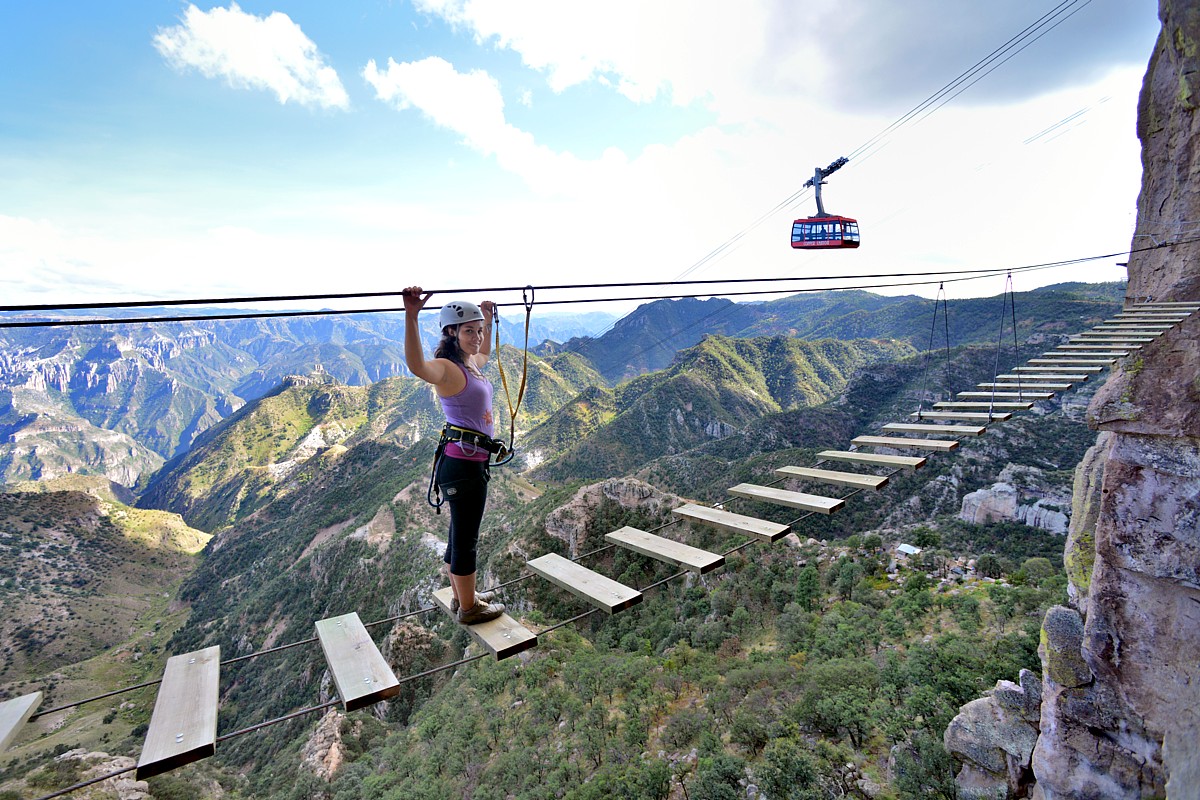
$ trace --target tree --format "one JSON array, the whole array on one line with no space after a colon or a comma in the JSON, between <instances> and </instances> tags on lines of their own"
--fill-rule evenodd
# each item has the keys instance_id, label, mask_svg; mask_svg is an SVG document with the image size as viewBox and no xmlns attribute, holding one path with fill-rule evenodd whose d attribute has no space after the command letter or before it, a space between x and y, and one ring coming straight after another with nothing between
<instances>
[{"instance_id":1,"label":"tree","mask_svg":"<svg viewBox=\"0 0 1200 800\"><path fill-rule=\"evenodd\" d=\"M812 611L820 595L820 576L816 566L810 563L802 569L797 580L796 601L805 611Z\"/></svg>"},{"instance_id":2,"label":"tree","mask_svg":"<svg viewBox=\"0 0 1200 800\"><path fill-rule=\"evenodd\" d=\"M984 577L997 578L1001 576L1001 559L994 554L988 554L980 555L976 560L975 570Z\"/></svg>"},{"instance_id":3,"label":"tree","mask_svg":"<svg viewBox=\"0 0 1200 800\"><path fill-rule=\"evenodd\" d=\"M883 542L882 537L878 534L874 533L870 533L863 536L862 545L865 550L870 553L878 552L882 548Z\"/></svg>"},{"instance_id":4,"label":"tree","mask_svg":"<svg viewBox=\"0 0 1200 800\"><path fill-rule=\"evenodd\" d=\"M1055 574L1055 570L1049 559L1042 557L1032 557L1025 560L1020 570L1025 574L1027 580L1034 586L1040 586L1042 582Z\"/></svg>"},{"instance_id":5,"label":"tree","mask_svg":"<svg viewBox=\"0 0 1200 800\"><path fill-rule=\"evenodd\" d=\"M687 794L693 800L739 800L741 796L739 782L745 775L745 763L742 759L722 753L714 756L701 758L698 763L691 789Z\"/></svg>"},{"instance_id":6,"label":"tree","mask_svg":"<svg viewBox=\"0 0 1200 800\"><path fill-rule=\"evenodd\" d=\"M764 751L762 763L755 769L755 777L767 797L791 800L816 800L821 796L817 782L817 771L814 762L794 739L784 738L772 741Z\"/></svg>"}]
</instances>

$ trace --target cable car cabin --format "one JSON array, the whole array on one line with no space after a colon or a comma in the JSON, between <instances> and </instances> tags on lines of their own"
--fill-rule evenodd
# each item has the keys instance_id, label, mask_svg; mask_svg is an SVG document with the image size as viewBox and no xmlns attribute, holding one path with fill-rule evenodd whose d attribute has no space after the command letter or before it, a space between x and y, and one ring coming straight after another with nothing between
<instances>
[{"instance_id":1,"label":"cable car cabin","mask_svg":"<svg viewBox=\"0 0 1200 800\"><path fill-rule=\"evenodd\" d=\"M794 220L791 241L791 246L796 249L841 248L856 248L861 244L857 220L839 216L818 216Z\"/></svg>"}]
</instances>

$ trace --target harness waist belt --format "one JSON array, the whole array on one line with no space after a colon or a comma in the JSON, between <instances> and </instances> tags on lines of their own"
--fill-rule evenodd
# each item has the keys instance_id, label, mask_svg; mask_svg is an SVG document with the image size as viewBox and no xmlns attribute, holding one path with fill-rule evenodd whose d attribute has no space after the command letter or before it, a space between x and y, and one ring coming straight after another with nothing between
<instances>
[{"instance_id":1,"label":"harness waist belt","mask_svg":"<svg viewBox=\"0 0 1200 800\"><path fill-rule=\"evenodd\" d=\"M507 449L503 443L481 432L457 426L446 424L442 431L442 438L444 442L458 442L468 444L479 448L491 453L500 453Z\"/></svg>"}]
</instances>

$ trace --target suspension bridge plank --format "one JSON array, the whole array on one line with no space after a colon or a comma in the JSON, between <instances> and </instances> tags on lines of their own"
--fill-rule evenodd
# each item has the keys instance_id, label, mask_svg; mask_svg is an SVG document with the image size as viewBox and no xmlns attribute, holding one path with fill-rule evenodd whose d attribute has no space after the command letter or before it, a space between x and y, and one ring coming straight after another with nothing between
<instances>
[{"instance_id":1,"label":"suspension bridge plank","mask_svg":"<svg viewBox=\"0 0 1200 800\"><path fill-rule=\"evenodd\" d=\"M1157 310L1166 309L1172 310L1181 309L1187 309L1193 311L1200 310L1200 303L1184 301L1182 302L1149 302L1132 304L1129 308L1138 309L1153 309Z\"/></svg>"},{"instance_id":2,"label":"suspension bridge plank","mask_svg":"<svg viewBox=\"0 0 1200 800\"><path fill-rule=\"evenodd\" d=\"M17 736L35 710L40 705L43 696L42 692L39 691L8 700L0 703L0 753L7 749Z\"/></svg>"},{"instance_id":3,"label":"suspension bridge plank","mask_svg":"<svg viewBox=\"0 0 1200 800\"><path fill-rule=\"evenodd\" d=\"M739 497L764 501L802 510L829 515L845 507L845 501L840 499L745 483L742 483L728 489L729 493Z\"/></svg>"},{"instance_id":4,"label":"suspension bridge plank","mask_svg":"<svg viewBox=\"0 0 1200 800\"><path fill-rule=\"evenodd\" d=\"M945 440L914 438L866 436L858 436L852 440L851 444L859 446L884 447L902 449L924 449L943 452L955 449L959 446L959 442L955 440Z\"/></svg>"},{"instance_id":5,"label":"suspension bridge plank","mask_svg":"<svg viewBox=\"0 0 1200 800\"><path fill-rule=\"evenodd\" d=\"M1103 372L1104 367L1095 365L1073 366L1069 364L1057 366L1053 364L1035 364L1040 359L1029 362L1034 366L1020 366L1013 368L1013 372L1020 373L1075 373L1085 376L1089 374L1094 375ZM1081 362L1082 365L1088 362Z\"/></svg>"},{"instance_id":6,"label":"suspension bridge plank","mask_svg":"<svg viewBox=\"0 0 1200 800\"><path fill-rule=\"evenodd\" d=\"M835 485L848 486L861 489L879 490L889 482L888 476L881 476L793 466L785 466L776 469L774 473L784 476L806 479Z\"/></svg>"},{"instance_id":7,"label":"suspension bridge plank","mask_svg":"<svg viewBox=\"0 0 1200 800\"><path fill-rule=\"evenodd\" d=\"M1087 382L1090 376L1084 373L1038 374L1034 373L1026 374L1022 373L1016 373L1012 374L1004 374L996 376L998 381L1054 381Z\"/></svg>"},{"instance_id":8,"label":"suspension bridge plank","mask_svg":"<svg viewBox=\"0 0 1200 800\"><path fill-rule=\"evenodd\" d=\"M1054 392L1012 391L992 391L970 391L960 392L956 395L961 398L1012 398L1042 400L1050 399L1054 396Z\"/></svg>"},{"instance_id":9,"label":"suspension bridge plank","mask_svg":"<svg viewBox=\"0 0 1200 800\"><path fill-rule=\"evenodd\" d=\"M219 645L168 658L148 730L135 772L136 780L142 780L213 755L216 741L220 652Z\"/></svg>"},{"instance_id":10,"label":"suspension bridge plank","mask_svg":"<svg viewBox=\"0 0 1200 800\"><path fill-rule=\"evenodd\" d=\"M725 556L667 539L633 527L627 526L606 534L605 540L663 562L682 567L697 574L705 574L725 565Z\"/></svg>"},{"instance_id":11,"label":"suspension bridge plank","mask_svg":"<svg viewBox=\"0 0 1200 800\"><path fill-rule=\"evenodd\" d=\"M988 402L968 401L964 402L950 401L941 401L934 403L934 407L938 409L948 409L989 408L1004 409L1027 410L1031 409L1035 403L1026 401L1004 401Z\"/></svg>"},{"instance_id":12,"label":"suspension bridge plank","mask_svg":"<svg viewBox=\"0 0 1200 800\"><path fill-rule=\"evenodd\" d=\"M1118 334L1094 331L1085 331L1068 337L1069 341L1082 342L1096 341L1111 342L1148 342L1162 335L1161 333L1129 334Z\"/></svg>"},{"instance_id":13,"label":"suspension bridge plank","mask_svg":"<svg viewBox=\"0 0 1200 800\"><path fill-rule=\"evenodd\" d=\"M883 431L947 434L969 436L982 436L986 431L986 426L934 425L899 423L889 423L882 426Z\"/></svg>"},{"instance_id":14,"label":"suspension bridge plank","mask_svg":"<svg viewBox=\"0 0 1200 800\"><path fill-rule=\"evenodd\" d=\"M1108 349L1104 352L1096 352L1052 351L1041 354L1042 359L1050 358L1057 359L1055 363L1064 363L1064 358L1068 364L1080 359L1096 361L1101 360L1110 365L1120 358L1130 355L1126 352L1114 352Z\"/></svg>"},{"instance_id":15,"label":"suspension bridge plank","mask_svg":"<svg viewBox=\"0 0 1200 800\"><path fill-rule=\"evenodd\" d=\"M1023 390L1027 389L1064 391L1072 388L1073 384L1068 382L1058 383L1052 383L1040 382L1029 379L1021 379L1023 383L1015 383L987 382L977 384L977 388L989 390L995 389L1008 390Z\"/></svg>"},{"instance_id":16,"label":"suspension bridge plank","mask_svg":"<svg viewBox=\"0 0 1200 800\"><path fill-rule=\"evenodd\" d=\"M1069 351L1078 351L1082 355L1103 357L1112 355L1124 357L1129 355L1128 351L1141 349L1141 345L1133 344L1120 347L1110 347L1101 345L1097 343L1090 343L1086 344L1069 344L1059 345L1056 352L1044 353L1048 356L1062 355Z\"/></svg>"},{"instance_id":17,"label":"suspension bridge plank","mask_svg":"<svg viewBox=\"0 0 1200 800\"><path fill-rule=\"evenodd\" d=\"M398 679L368 633L356 612L316 621L316 631L338 694L347 712L368 706L398 694L400 690Z\"/></svg>"},{"instance_id":18,"label":"suspension bridge plank","mask_svg":"<svg viewBox=\"0 0 1200 800\"><path fill-rule=\"evenodd\" d=\"M1158 313L1150 311L1143 312L1128 312L1119 314L1112 318L1104 321L1104 324L1110 324L1131 322L1135 323L1142 322L1152 322L1175 323L1185 320L1191 314L1187 313Z\"/></svg>"},{"instance_id":19,"label":"suspension bridge plank","mask_svg":"<svg viewBox=\"0 0 1200 800\"><path fill-rule=\"evenodd\" d=\"M611 615L642 602L643 596L641 592L618 582L555 553L548 553L526 562L528 567L546 580L603 610Z\"/></svg>"},{"instance_id":20,"label":"suspension bridge plank","mask_svg":"<svg viewBox=\"0 0 1200 800\"><path fill-rule=\"evenodd\" d=\"M482 623L462 626L477 642L494 655L498 661L537 646L537 635L525 628L507 614L503 614L497 619ZM433 593L435 603L457 623L457 615L451 611L451 602L454 596L452 587L447 586Z\"/></svg>"},{"instance_id":21,"label":"suspension bridge plank","mask_svg":"<svg viewBox=\"0 0 1200 800\"><path fill-rule=\"evenodd\" d=\"M687 504L672 510L675 515L724 530L746 534L763 541L774 542L786 535L792 528L788 525L771 522L714 508L692 504Z\"/></svg>"},{"instance_id":22,"label":"suspension bridge plank","mask_svg":"<svg viewBox=\"0 0 1200 800\"><path fill-rule=\"evenodd\" d=\"M1055 369L1093 368L1102 371L1105 367L1115 363L1116 359L1107 358L1084 360L1071 357L1052 358L1040 358L1032 359L1028 362L1033 369L1046 368L1053 365Z\"/></svg>"},{"instance_id":23,"label":"suspension bridge plank","mask_svg":"<svg viewBox=\"0 0 1200 800\"><path fill-rule=\"evenodd\" d=\"M1012 416L1012 412L994 412L988 413L960 412L924 411L912 413L908 416L920 419L932 419L974 421L1008 421ZM994 408L1000 404L993 404Z\"/></svg>"},{"instance_id":24,"label":"suspension bridge plank","mask_svg":"<svg viewBox=\"0 0 1200 800\"><path fill-rule=\"evenodd\" d=\"M925 457L911 457L876 454L857 451L822 451L816 455L820 459L902 468L915 470L924 466L927 460ZM925 412L929 414L933 412Z\"/></svg>"},{"instance_id":25,"label":"suspension bridge plank","mask_svg":"<svg viewBox=\"0 0 1200 800\"><path fill-rule=\"evenodd\" d=\"M1157 335L1174 328L1174 325L1167 323L1132 323L1119 322L1093 327L1093 331L1104 333L1133 334L1147 333Z\"/></svg>"}]
</instances>

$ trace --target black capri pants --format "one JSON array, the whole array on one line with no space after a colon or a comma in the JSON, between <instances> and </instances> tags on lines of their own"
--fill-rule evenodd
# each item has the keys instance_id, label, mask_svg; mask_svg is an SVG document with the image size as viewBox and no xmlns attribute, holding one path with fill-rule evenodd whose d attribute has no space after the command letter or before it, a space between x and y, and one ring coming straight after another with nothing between
<instances>
[{"instance_id":1,"label":"black capri pants","mask_svg":"<svg viewBox=\"0 0 1200 800\"><path fill-rule=\"evenodd\" d=\"M489 462L467 460L445 455L439 462L436 478L442 496L450 507L450 523L447 546L444 556L452 574L463 577L477 572L477 547L480 527L487 499L487 485L490 479Z\"/></svg>"}]
</instances>

